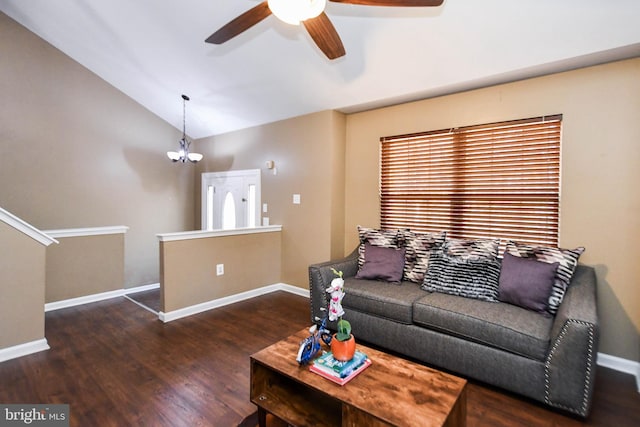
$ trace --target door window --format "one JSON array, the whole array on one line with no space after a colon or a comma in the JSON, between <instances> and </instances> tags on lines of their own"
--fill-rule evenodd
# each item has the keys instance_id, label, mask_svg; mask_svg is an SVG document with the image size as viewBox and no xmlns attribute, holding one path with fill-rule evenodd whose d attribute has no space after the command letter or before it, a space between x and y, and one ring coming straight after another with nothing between
<instances>
[{"instance_id":1,"label":"door window","mask_svg":"<svg viewBox=\"0 0 640 427\"><path fill-rule=\"evenodd\" d=\"M232 192L228 191L224 199L222 213L222 229L232 229L236 228L236 206Z\"/></svg>"}]
</instances>

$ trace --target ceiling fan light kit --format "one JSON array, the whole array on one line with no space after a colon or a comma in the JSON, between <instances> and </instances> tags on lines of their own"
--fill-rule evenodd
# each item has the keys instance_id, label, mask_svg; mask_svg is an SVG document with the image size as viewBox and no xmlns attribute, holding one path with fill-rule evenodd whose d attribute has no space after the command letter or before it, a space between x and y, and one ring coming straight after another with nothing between
<instances>
[{"instance_id":1,"label":"ceiling fan light kit","mask_svg":"<svg viewBox=\"0 0 640 427\"><path fill-rule=\"evenodd\" d=\"M240 15L222 27L205 40L208 43L221 44L240 34L263 20L272 14L284 22L294 25L303 24L305 28L320 50L331 60L345 55L345 50L341 40L335 28L324 11L327 0L266 0ZM440 6L444 0L328 0L337 3L371 6L414 7L427 7Z\"/></svg>"},{"instance_id":2,"label":"ceiling fan light kit","mask_svg":"<svg viewBox=\"0 0 640 427\"><path fill-rule=\"evenodd\" d=\"M193 153L189 152L189 147L191 143L186 137L186 101L191 99L187 96L182 94L183 104L183 135L179 142L180 147L179 151L168 151L167 154L168 158L173 162L180 162L184 163L188 160L195 163L203 159L203 155L199 153Z\"/></svg>"},{"instance_id":3,"label":"ceiling fan light kit","mask_svg":"<svg viewBox=\"0 0 640 427\"><path fill-rule=\"evenodd\" d=\"M268 6L272 13L279 19L286 23L293 25L298 25L303 21L316 17L322 13L326 6L326 0L268 0Z\"/></svg>"}]
</instances>

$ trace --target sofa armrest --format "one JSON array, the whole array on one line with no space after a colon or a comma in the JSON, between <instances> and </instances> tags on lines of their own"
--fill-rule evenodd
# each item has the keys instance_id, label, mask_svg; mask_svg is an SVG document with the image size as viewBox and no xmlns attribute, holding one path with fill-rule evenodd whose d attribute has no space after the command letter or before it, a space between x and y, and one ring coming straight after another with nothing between
<instances>
[{"instance_id":1,"label":"sofa armrest","mask_svg":"<svg viewBox=\"0 0 640 427\"><path fill-rule=\"evenodd\" d=\"M578 265L552 326L550 347L545 364L545 400L549 405L558 407L586 417L589 412L595 377L599 328L596 303L596 279L595 270L591 267Z\"/></svg>"},{"instance_id":2,"label":"sofa armrest","mask_svg":"<svg viewBox=\"0 0 640 427\"><path fill-rule=\"evenodd\" d=\"M331 268L343 272L343 278L352 277L356 275L358 268L358 251L357 247L351 254L342 259L315 264L309 266L309 281L311 312L311 321L314 323L319 323L318 319L322 319L325 314L321 309L328 307L328 301L326 291L335 276Z\"/></svg>"}]
</instances>

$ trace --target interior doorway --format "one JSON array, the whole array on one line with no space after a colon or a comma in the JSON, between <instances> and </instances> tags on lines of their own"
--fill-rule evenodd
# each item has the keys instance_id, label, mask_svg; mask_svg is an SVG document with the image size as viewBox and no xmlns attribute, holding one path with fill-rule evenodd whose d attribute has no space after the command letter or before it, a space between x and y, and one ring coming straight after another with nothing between
<instances>
[{"instance_id":1,"label":"interior doorway","mask_svg":"<svg viewBox=\"0 0 640 427\"><path fill-rule=\"evenodd\" d=\"M247 227L252 228L259 225L259 207L261 203L261 178L259 168L250 170L244 170L221 172L210 172L202 174L202 214L201 229L208 230L243 228Z\"/></svg>"}]
</instances>

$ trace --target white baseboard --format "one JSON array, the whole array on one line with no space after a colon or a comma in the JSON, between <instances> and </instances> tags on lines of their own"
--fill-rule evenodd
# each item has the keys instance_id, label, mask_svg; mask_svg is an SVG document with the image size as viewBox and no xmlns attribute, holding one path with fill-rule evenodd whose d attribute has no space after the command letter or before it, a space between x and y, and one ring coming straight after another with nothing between
<instances>
[{"instance_id":1,"label":"white baseboard","mask_svg":"<svg viewBox=\"0 0 640 427\"><path fill-rule=\"evenodd\" d=\"M150 290L159 288L160 284L158 283L152 284L144 285L133 288L126 288L95 294L75 298L53 302L45 304L45 312L71 307L118 297L128 294Z\"/></svg>"},{"instance_id":2,"label":"white baseboard","mask_svg":"<svg viewBox=\"0 0 640 427\"><path fill-rule=\"evenodd\" d=\"M310 298L310 293L309 289L305 289L295 286L282 283L281 283L274 285L278 287L279 288L275 290L280 290L284 291L304 297L309 298Z\"/></svg>"},{"instance_id":3,"label":"white baseboard","mask_svg":"<svg viewBox=\"0 0 640 427\"><path fill-rule=\"evenodd\" d=\"M43 351L50 349L46 338L6 348L0 349L0 362L3 362L12 359Z\"/></svg>"},{"instance_id":4,"label":"white baseboard","mask_svg":"<svg viewBox=\"0 0 640 427\"><path fill-rule=\"evenodd\" d=\"M282 283L270 285L240 293L184 308L166 313L160 312L158 316L161 321L168 322L213 309L245 300L277 291L284 291L308 298L309 298L309 290L304 289L294 286Z\"/></svg>"},{"instance_id":5,"label":"white baseboard","mask_svg":"<svg viewBox=\"0 0 640 427\"><path fill-rule=\"evenodd\" d=\"M637 362L622 358L602 353L597 353L597 363L598 365L635 376L636 380L636 385L640 394L640 362Z\"/></svg>"}]
</instances>

